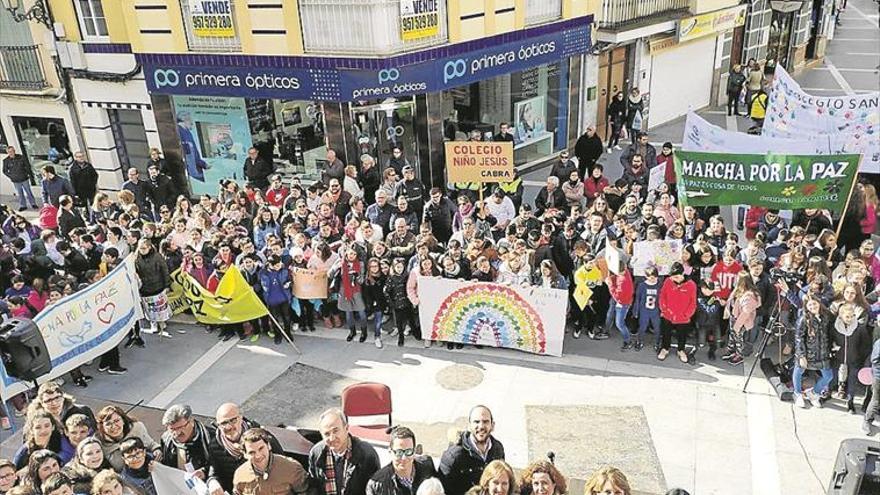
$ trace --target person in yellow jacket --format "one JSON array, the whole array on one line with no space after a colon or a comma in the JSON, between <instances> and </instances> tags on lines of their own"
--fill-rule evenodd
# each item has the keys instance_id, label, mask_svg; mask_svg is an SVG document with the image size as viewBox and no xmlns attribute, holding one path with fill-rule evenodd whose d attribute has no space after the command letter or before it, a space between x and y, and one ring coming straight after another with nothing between
<instances>
[{"instance_id":1,"label":"person in yellow jacket","mask_svg":"<svg viewBox=\"0 0 880 495\"><path fill-rule=\"evenodd\" d=\"M753 94L750 102L749 115L755 123L758 128L762 127L765 118L767 105L768 95L763 89L760 89Z\"/></svg>"}]
</instances>

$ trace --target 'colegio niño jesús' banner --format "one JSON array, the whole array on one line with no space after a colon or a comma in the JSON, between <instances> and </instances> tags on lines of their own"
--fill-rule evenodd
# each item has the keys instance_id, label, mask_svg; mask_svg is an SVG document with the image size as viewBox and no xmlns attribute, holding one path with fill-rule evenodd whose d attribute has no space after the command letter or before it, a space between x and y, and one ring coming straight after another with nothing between
<instances>
[{"instance_id":1,"label":"'colegio ni\u00f1o jes\u00fas' banner","mask_svg":"<svg viewBox=\"0 0 880 495\"><path fill-rule=\"evenodd\" d=\"M674 158L678 182L678 195L682 205L709 206L745 204L777 209L817 208L839 211L843 209L858 172L860 155L763 155L677 151Z\"/></svg>"}]
</instances>

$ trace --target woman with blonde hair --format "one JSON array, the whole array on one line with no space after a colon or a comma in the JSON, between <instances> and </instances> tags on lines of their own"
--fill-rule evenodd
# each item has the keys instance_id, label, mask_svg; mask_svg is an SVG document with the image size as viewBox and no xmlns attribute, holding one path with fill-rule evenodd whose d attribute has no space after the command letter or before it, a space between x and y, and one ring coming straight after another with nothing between
<instances>
[{"instance_id":1,"label":"woman with blonde hair","mask_svg":"<svg viewBox=\"0 0 880 495\"><path fill-rule=\"evenodd\" d=\"M513 469L505 462L501 460L493 460L485 467L481 476L479 484L468 490L467 495L514 495L517 491L516 478Z\"/></svg>"},{"instance_id":2,"label":"woman with blonde hair","mask_svg":"<svg viewBox=\"0 0 880 495\"><path fill-rule=\"evenodd\" d=\"M521 480L521 491L522 495L563 495L567 493L567 482L561 472L551 462L544 460L531 463L523 472Z\"/></svg>"},{"instance_id":3,"label":"woman with blonde hair","mask_svg":"<svg viewBox=\"0 0 880 495\"><path fill-rule=\"evenodd\" d=\"M98 473L94 478L92 482L91 495L132 495L138 493L130 487L126 486L119 474L111 469L107 469Z\"/></svg>"},{"instance_id":4,"label":"woman with blonde hair","mask_svg":"<svg viewBox=\"0 0 880 495\"><path fill-rule=\"evenodd\" d=\"M631 495L632 491L629 483L623 472L616 468L609 466L605 466L594 472L585 484L584 495Z\"/></svg>"}]
</instances>

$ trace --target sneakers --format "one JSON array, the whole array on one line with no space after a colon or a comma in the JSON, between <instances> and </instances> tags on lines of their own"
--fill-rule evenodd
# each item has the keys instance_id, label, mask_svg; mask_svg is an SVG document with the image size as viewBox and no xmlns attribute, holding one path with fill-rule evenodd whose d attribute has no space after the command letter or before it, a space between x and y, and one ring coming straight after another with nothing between
<instances>
[{"instance_id":1,"label":"sneakers","mask_svg":"<svg viewBox=\"0 0 880 495\"><path fill-rule=\"evenodd\" d=\"M611 154L613 151L614 150L610 147L608 148L607 149L607 153Z\"/></svg>"},{"instance_id":2,"label":"sneakers","mask_svg":"<svg viewBox=\"0 0 880 495\"><path fill-rule=\"evenodd\" d=\"M159 332L160 331L156 328L151 326L146 328L141 328L141 333L152 334L150 335L155 334Z\"/></svg>"},{"instance_id":3,"label":"sneakers","mask_svg":"<svg viewBox=\"0 0 880 495\"><path fill-rule=\"evenodd\" d=\"M423 344L424 348L430 348L432 345L432 341L428 339L424 339Z\"/></svg>"},{"instance_id":4,"label":"sneakers","mask_svg":"<svg viewBox=\"0 0 880 495\"><path fill-rule=\"evenodd\" d=\"M375 337L374 342L375 346L379 349L383 349L383 345L380 337Z\"/></svg>"},{"instance_id":5,"label":"sneakers","mask_svg":"<svg viewBox=\"0 0 880 495\"><path fill-rule=\"evenodd\" d=\"M735 352L731 350L727 350L723 356L720 358L725 361L729 361L736 353Z\"/></svg>"},{"instance_id":6,"label":"sneakers","mask_svg":"<svg viewBox=\"0 0 880 495\"><path fill-rule=\"evenodd\" d=\"M640 352L644 347L644 344L641 339L637 339L634 344L633 348L636 352Z\"/></svg>"},{"instance_id":7,"label":"sneakers","mask_svg":"<svg viewBox=\"0 0 880 495\"><path fill-rule=\"evenodd\" d=\"M618 150L622 150L622 148L619 144L614 146L614 149Z\"/></svg>"},{"instance_id":8,"label":"sneakers","mask_svg":"<svg viewBox=\"0 0 880 495\"><path fill-rule=\"evenodd\" d=\"M115 366L117 367L110 367L108 373L112 375L121 375L126 373L127 369L120 366Z\"/></svg>"},{"instance_id":9,"label":"sneakers","mask_svg":"<svg viewBox=\"0 0 880 495\"><path fill-rule=\"evenodd\" d=\"M108 366L99 366L98 369L99 372L106 372L111 368Z\"/></svg>"},{"instance_id":10,"label":"sneakers","mask_svg":"<svg viewBox=\"0 0 880 495\"><path fill-rule=\"evenodd\" d=\"M79 377L73 381L75 385L79 387L84 388L88 387L88 383L87 382L83 377Z\"/></svg>"},{"instance_id":11,"label":"sneakers","mask_svg":"<svg viewBox=\"0 0 880 495\"><path fill-rule=\"evenodd\" d=\"M814 408L821 408L823 407L819 396L812 390L808 390L805 395Z\"/></svg>"},{"instance_id":12,"label":"sneakers","mask_svg":"<svg viewBox=\"0 0 880 495\"><path fill-rule=\"evenodd\" d=\"M452 342L447 342L446 347L449 350L453 350L455 347L454 343Z\"/></svg>"},{"instance_id":13,"label":"sneakers","mask_svg":"<svg viewBox=\"0 0 880 495\"><path fill-rule=\"evenodd\" d=\"M222 336L222 341L225 342L226 342L232 339L234 335L233 333L226 333L226 334Z\"/></svg>"},{"instance_id":14,"label":"sneakers","mask_svg":"<svg viewBox=\"0 0 880 495\"><path fill-rule=\"evenodd\" d=\"M161 337L167 338L171 340L172 336L169 332L162 330L164 331L160 331L158 335Z\"/></svg>"},{"instance_id":15,"label":"sneakers","mask_svg":"<svg viewBox=\"0 0 880 495\"><path fill-rule=\"evenodd\" d=\"M677 353L679 358L682 363L688 363L688 356L686 352L680 349Z\"/></svg>"},{"instance_id":16,"label":"sneakers","mask_svg":"<svg viewBox=\"0 0 880 495\"><path fill-rule=\"evenodd\" d=\"M128 337L124 345L124 348L130 348L134 345L135 341L135 337L133 335Z\"/></svg>"},{"instance_id":17,"label":"sneakers","mask_svg":"<svg viewBox=\"0 0 880 495\"><path fill-rule=\"evenodd\" d=\"M661 349L658 354L657 357L658 360L663 361L667 358L669 351L666 349Z\"/></svg>"},{"instance_id":18,"label":"sneakers","mask_svg":"<svg viewBox=\"0 0 880 495\"><path fill-rule=\"evenodd\" d=\"M251 343L255 343L259 341L260 337L260 334L255 334L250 337L250 341Z\"/></svg>"},{"instance_id":19,"label":"sneakers","mask_svg":"<svg viewBox=\"0 0 880 495\"><path fill-rule=\"evenodd\" d=\"M738 353L735 353L728 361L728 362L731 366L735 366L743 363L744 359L742 355Z\"/></svg>"},{"instance_id":20,"label":"sneakers","mask_svg":"<svg viewBox=\"0 0 880 495\"><path fill-rule=\"evenodd\" d=\"M873 432L872 426L872 422L866 420L862 422L861 428L863 432L864 433L869 436L872 436Z\"/></svg>"},{"instance_id":21,"label":"sneakers","mask_svg":"<svg viewBox=\"0 0 880 495\"><path fill-rule=\"evenodd\" d=\"M794 402L795 406L800 408L805 409L807 406L803 396L803 394L795 394L795 397Z\"/></svg>"},{"instance_id":22,"label":"sneakers","mask_svg":"<svg viewBox=\"0 0 880 495\"><path fill-rule=\"evenodd\" d=\"M276 338L276 336L275 332L270 330L270 331L267 332L268 337L274 339Z\"/></svg>"},{"instance_id":23,"label":"sneakers","mask_svg":"<svg viewBox=\"0 0 880 495\"><path fill-rule=\"evenodd\" d=\"M572 335L574 339L579 339L581 335L581 331L583 331L579 328L575 328Z\"/></svg>"},{"instance_id":24,"label":"sneakers","mask_svg":"<svg viewBox=\"0 0 880 495\"><path fill-rule=\"evenodd\" d=\"M634 344L630 341L627 342L624 342L620 349L621 352L626 352L632 349Z\"/></svg>"}]
</instances>

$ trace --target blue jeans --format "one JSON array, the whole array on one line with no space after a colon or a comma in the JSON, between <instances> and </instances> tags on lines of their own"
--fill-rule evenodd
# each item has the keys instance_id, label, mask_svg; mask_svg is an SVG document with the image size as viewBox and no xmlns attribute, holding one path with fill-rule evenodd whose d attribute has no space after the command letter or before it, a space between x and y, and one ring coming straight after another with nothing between
<instances>
[{"instance_id":1,"label":"blue jeans","mask_svg":"<svg viewBox=\"0 0 880 495\"><path fill-rule=\"evenodd\" d=\"M638 331L638 335L640 339L644 339L648 326L650 325L656 335L660 334L660 312L654 312L656 313L641 314L638 320L639 324Z\"/></svg>"},{"instance_id":2,"label":"blue jeans","mask_svg":"<svg viewBox=\"0 0 880 495\"><path fill-rule=\"evenodd\" d=\"M364 310L359 311L345 311L346 325L351 329L355 329L355 313L357 316L357 322L361 324L361 326L366 326L366 315Z\"/></svg>"},{"instance_id":3,"label":"blue jeans","mask_svg":"<svg viewBox=\"0 0 880 495\"><path fill-rule=\"evenodd\" d=\"M27 208L26 197L32 207L36 207L36 202L31 189L29 181L24 181L22 182L13 182L15 190L19 200L19 206L22 208Z\"/></svg>"},{"instance_id":4,"label":"blue jeans","mask_svg":"<svg viewBox=\"0 0 880 495\"><path fill-rule=\"evenodd\" d=\"M833 373L831 368L824 368L820 370L821 374L821 378L816 382L813 388L814 393L819 394L823 392L828 386L833 378ZM801 368L798 364L795 364L793 371L793 383L795 394L803 394L802 378L805 370Z\"/></svg>"},{"instance_id":5,"label":"blue jeans","mask_svg":"<svg viewBox=\"0 0 880 495\"><path fill-rule=\"evenodd\" d=\"M613 322L622 335L625 343L630 342L631 334L626 323L626 317L629 311L630 305L620 305L612 298L610 302L611 306L608 313L606 321L606 328L610 328Z\"/></svg>"},{"instance_id":6,"label":"blue jeans","mask_svg":"<svg viewBox=\"0 0 880 495\"><path fill-rule=\"evenodd\" d=\"M380 309L373 312L374 322L374 336L378 338L381 336L381 332L383 320L383 313Z\"/></svg>"}]
</instances>

